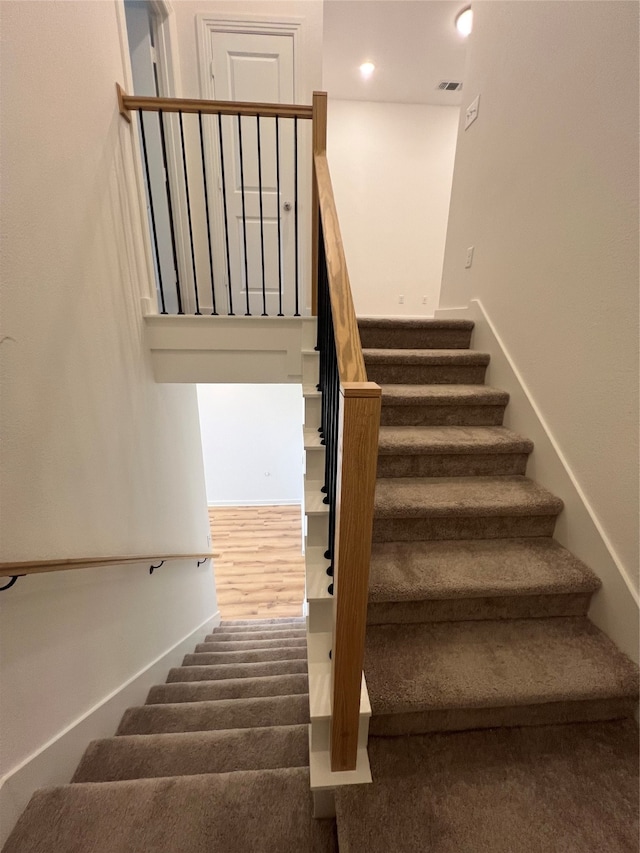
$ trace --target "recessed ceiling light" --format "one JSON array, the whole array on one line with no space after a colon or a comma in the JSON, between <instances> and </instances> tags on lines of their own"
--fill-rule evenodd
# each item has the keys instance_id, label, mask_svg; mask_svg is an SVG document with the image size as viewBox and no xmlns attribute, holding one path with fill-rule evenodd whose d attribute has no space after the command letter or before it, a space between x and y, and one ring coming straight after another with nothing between
<instances>
[{"instance_id":1,"label":"recessed ceiling light","mask_svg":"<svg viewBox=\"0 0 640 853\"><path fill-rule=\"evenodd\" d=\"M457 29L460 34L465 37L469 36L472 31L473 25L473 12L470 6L464 9L456 16L455 23Z\"/></svg>"},{"instance_id":2,"label":"recessed ceiling light","mask_svg":"<svg viewBox=\"0 0 640 853\"><path fill-rule=\"evenodd\" d=\"M373 73L375 69L375 65L371 62L366 62L360 65L360 71L363 78L368 79Z\"/></svg>"}]
</instances>

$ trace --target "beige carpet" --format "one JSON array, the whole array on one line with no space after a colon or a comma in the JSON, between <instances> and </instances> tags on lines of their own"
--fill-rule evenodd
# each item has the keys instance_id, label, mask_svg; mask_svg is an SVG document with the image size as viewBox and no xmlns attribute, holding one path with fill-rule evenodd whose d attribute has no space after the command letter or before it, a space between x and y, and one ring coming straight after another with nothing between
<instances>
[{"instance_id":1,"label":"beige carpet","mask_svg":"<svg viewBox=\"0 0 640 853\"><path fill-rule=\"evenodd\" d=\"M126 711L115 736L90 743L69 785L41 790L34 795L3 849L4 853L254 853L337 853L334 821L313 820L308 765L308 727L309 711L304 620L267 620L224 624L205 639L208 651L188 655L182 667L171 670L169 683L151 688L146 704Z\"/></svg>"},{"instance_id":2,"label":"beige carpet","mask_svg":"<svg viewBox=\"0 0 640 853\"><path fill-rule=\"evenodd\" d=\"M483 384L488 357L468 351L471 326L450 321L367 320L360 325L368 376L382 383L382 409L365 664L372 713L369 744L373 785L340 788L336 798L340 853L638 853L638 736L633 714L638 696L638 670L586 617L592 594L600 588L597 574L551 538L563 502L524 475L533 443L501 426L508 395Z\"/></svg>"}]
</instances>

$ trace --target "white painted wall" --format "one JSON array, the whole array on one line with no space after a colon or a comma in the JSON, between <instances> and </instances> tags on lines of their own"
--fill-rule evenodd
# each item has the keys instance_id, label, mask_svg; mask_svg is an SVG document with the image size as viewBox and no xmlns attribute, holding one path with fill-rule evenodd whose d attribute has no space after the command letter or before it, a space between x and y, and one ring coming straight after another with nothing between
<instances>
[{"instance_id":1,"label":"white painted wall","mask_svg":"<svg viewBox=\"0 0 640 853\"><path fill-rule=\"evenodd\" d=\"M254 505L299 504L302 500L303 452L302 436L303 404L301 385L289 384L272 385L258 384L209 384L197 386L207 497L209 505Z\"/></svg>"},{"instance_id":2,"label":"white painted wall","mask_svg":"<svg viewBox=\"0 0 640 853\"><path fill-rule=\"evenodd\" d=\"M463 108L480 92L479 118L467 131L459 131L440 305L444 308L468 305L470 298L479 298L610 544L615 560L638 591L638 5L633 2L480 2L474 5L474 31L470 39ZM464 270L466 248L476 246L472 269Z\"/></svg>"},{"instance_id":3,"label":"white painted wall","mask_svg":"<svg viewBox=\"0 0 640 853\"><path fill-rule=\"evenodd\" d=\"M195 386L156 385L142 340L141 298L150 292L144 257L138 241L144 217L131 203L132 130L117 114L114 81L126 82L116 2L50 2L44 3L2 2L2 161L1 165L3 234L0 369L2 447L0 455L0 504L2 561L123 554L207 551L208 528ZM13 771L194 631L217 611L211 570L194 562L165 565L150 578L147 566L109 568L28 577L0 596L0 695L3 834L29 793L10 784ZM75 745L64 766L50 764L30 777L29 785L68 781L68 765L78 759L82 746ZM114 731L119 710L98 731ZM143 677L131 701L144 701ZM98 730L87 727L86 740Z\"/></svg>"},{"instance_id":4,"label":"white painted wall","mask_svg":"<svg viewBox=\"0 0 640 853\"><path fill-rule=\"evenodd\" d=\"M393 316L432 316L438 305L459 111L458 107L330 100L328 115L328 157L356 311L362 315Z\"/></svg>"}]
</instances>

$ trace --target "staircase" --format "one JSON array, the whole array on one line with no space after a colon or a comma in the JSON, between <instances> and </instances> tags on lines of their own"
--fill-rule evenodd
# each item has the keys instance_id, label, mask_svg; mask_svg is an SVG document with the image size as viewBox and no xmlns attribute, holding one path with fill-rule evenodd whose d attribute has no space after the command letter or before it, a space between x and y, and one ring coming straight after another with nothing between
<instances>
[{"instance_id":1,"label":"staircase","mask_svg":"<svg viewBox=\"0 0 640 853\"><path fill-rule=\"evenodd\" d=\"M152 687L145 705L127 710L114 737L90 743L70 784L36 792L3 849L4 853L119 853L155 851L218 851L224 853L259 851L330 853L337 851L334 822L313 820L309 778L308 720L309 716L305 624L303 618L225 622L183 660L183 665L170 671L166 684Z\"/></svg>"},{"instance_id":2,"label":"staircase","mask_svg":"<svg viewBox=\"0 0 640 853\"><path fill-rule=\"evenodd\" d=\"M509 395L483 385L489 355L469 350L472 328L470 321L370 320L359 321L368 379L382 385L382 408L366 645L365 671L372 711L369 748L373 785L336 789L336 810L341 853L421 851L432 853L618 853L638 851L638 732L633 716L638 696L637 669L586 617L591 597L601 584L592 571L551 538L563 502L524 476L532 443L501 425Z\"/></svg>"}]
</instances>

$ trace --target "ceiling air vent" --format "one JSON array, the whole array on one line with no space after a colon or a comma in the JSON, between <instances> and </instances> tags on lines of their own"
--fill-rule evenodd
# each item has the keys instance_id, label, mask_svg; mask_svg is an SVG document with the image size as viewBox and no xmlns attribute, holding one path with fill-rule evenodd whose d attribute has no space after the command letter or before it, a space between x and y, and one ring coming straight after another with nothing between
<instances>
[{"instance_id":1,"label":"ceiling air vent","mask_svg":"<svg viewBox=\"0 0 640 853\"><path fill-rule=\"evenodd\" d=\"M462 87L462 82L458 81L440 81L436 88L436 89L444 91L459 91Z\"/></svg>"}]
</instances>

